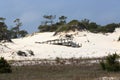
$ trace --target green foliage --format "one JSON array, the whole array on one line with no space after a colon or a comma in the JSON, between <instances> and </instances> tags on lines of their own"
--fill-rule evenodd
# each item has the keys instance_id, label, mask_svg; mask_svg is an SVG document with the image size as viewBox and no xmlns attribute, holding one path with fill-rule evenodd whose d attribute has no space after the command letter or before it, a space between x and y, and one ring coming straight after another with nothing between
<instances>
[{"instance_id":1,"label":"green foliage","mask_svg":"<svg viewBox=\"0 0 120 80\"><path fill-rule=\"evenodd\" d=\"M21 37L25 37L28 33L28 32L24 30L20 30L19 33L20 38Z\"/></svg>"},{"instance_id":2,"label":"green foliage","mask_svg":"<svg viewBox=\"0 0 120 80\"><path fill-rule=\"evenodd\" d=\"M12 38L25 37L26 34L28 34L28 32L24 30L20 30L20 26L22 26L22 22L21 24L20 19L16 19L14 22L16 23L16 26L9 30L8 31L7 26L4 21L6 19L1 17L0 18L0 41L4 40L7 41L12 42L11 39Z\"/></svg>"},{"instance_id":3,"label":"green foliage","mask_svg":"<svg viewBox=\"0 0 120 80\"><path fill-rule=\"evenodd\" d=\"M7 26L4 22L0 22L0 41L3 40L9 40L9 38L8 33Z\"/></svg>"},{"instance_id":4,"label":"green foliage","mask_svg":"<svg viewBox=\"0 0 120 80\"><path fill-rule=\"evenodd\" d=\"M22 27L22 22L21 24L20 19L18 19L14 20L14 21L16 25L16 26L14 27L10 30L11 34L11 38L13 38L24 37L29 33L25 30L20 30L21 25Z\"/></svg>"},{"instance_id":5,"label":"green foliage","mask_svg":"<svg viewBox=\"0 0 120 80\"><path fill-rule=\"evenodd\" d=\"M77 20L73 20L71 21L67 24L61 25L62 26L57 29L57 32L62 32L65 31L63 32L71 31L80 30L78 31L83 30L87 29L86 28L84 24L83 24Z\"/></svg>"},{"instance_id":6,"label":"green foliage","mask_svg":"<svg viewBox=\"0 0 120 80\"><path fill-rule=\"evenodd\" d=\"M115 28L119 27L118 26L118 24L112 23L113 24L109 24L105 26L106 31L109 32L114 32Z\"/></svg>"},{"instance_id":7,"label":"green foliage","mask_svg":"<svg viewBox=\"0 0 120 80\"><path fill-rule=\"evenodd\" d=\"M78 20L71 20L71 21L67 23L66 21L67 17L65 16L60 16L59 18L59 22L53 23L54 22L53 20L57 17L54 15L44 15L43 18L45 18L44 24L40 25L38 28L40 32L60 32L65 31L63 32L72 31L79 30L79 31L83 30L87 30L94 33L110 33L114 32L115 28L120 27L120 24L113 23L105 25L106 26L101 26L94 22L90 22L90 20L88 19L84 19L80 21ZM18 19L14 20L15 24L15 27L14 27L10 30L7 29L7 26L4 21L5 21L5 18L1 17L0 18L0 41L3 40L11 41L10 39L12 38L25 37L26 34L28 34L27 31L23 30L20 30L20 28L22 25L21 21L19 20L21 19Z\"/></svg>"},{"instance_id":8,"label":"green foliage","mask_svg":"<svg viewBox=\"0 0 120 80\"><path fill-rule=\"evenodd\" d=\"M25 30L18 30L20 31L16 32L16 27L15 27L10 30L9 31L10 37L13 38L24 37L29 33ZM18 37L18 35L19 35L19 36Z\"/></svg>"},{"instance_id":9,"label":"green foliage","mask_svg":"<svg viewBox=\"0 0 120 80\"><path fill-rule=\"evenodd\" d=\"M103 60L100 62L100 64L103 70L106 70L105 64Z\"/></svg>"},{"instance_id":10,"label":"green foliage","mask_svg":"<svg viewBox=\"0 0 120 80\"><path fill-rule=\"evenodd\" d=\"M87 26L89 25L90 21L89 19L85 19L81 20L81 23L85 25L84 26L88 27Z\"/></svg>"},{"instance_id":11,"label":"green foliage","mask_svg":"<svg viewBox=\"0 0 120 80\"><path fill-rule=\"evenodd\" d=\"M97 29L98 27L98 26L95 22L92 22L88 25L88 29Z\"/></svg>"},{"instance_id":12,"label":"green foliage","mask_svg":"<svg viewBox=\"0 0 120 80\"><path fill-rule=\"evenodd\" d=\"M0 73L11 73L12 71L10 64L2 57L0 59Z\"/></svg>"},{"instance_id":13,"label":"green foliage","mask_svg":"<svg viewBox=\"0 0 120 80\"><path fill-rule=\"evenodd\" d=\"M48 23L50 23L52 26L53 22L53 21L56 17L56 15L45 15L42 17L46 19L45 24L46 25Z\"/></svg>"},{"instance_id":14,"label":"green foliage","mask_svg":"<svg viewBox=\"0 0 120 80\"><path fill-rule=\"evenodd\" d=\"M102 60L100 63L101 66L103 70L112 71L117 72L115 71L120 71L120 64L118 60L119 60L120 56L115 53L116 54L108 55L104 61Z\"/></svg>"},{"instance_id":15,"label":"green foliage","mask_svg":"<svg viewBox=\"0 0 120 80\"><path fill-rule=\"evenodd\" d=\"M101 33L99 32L104 33L110 33L114 32L115 28L119 27L119 24L114 23L108 24L104 26L101 26L95 23L96 22L92 22L88 24L87 25L87 30L91 31L89 32L97 33Z\"/></svg>"},{"instance_id":16,"label":"green foliage","mask_svg":"<svg viewBox=\"0 0 120 80\"><path fill-rule=\"evenodd\" d=\"M63 16L60 16L59 18L59 22L57 22L54 24L49 25L51 24L47 24L51 21L44 21L45 23L44 24L39 26L38 28L40 32L49 32L53 31L57 33L57 32L61 32L65 31L63 32L72 31L78 30L79 31L83 30L87 30L94 33L110 33L114 32L115 28L120 27L120 24L113 23L105 25L105 26L98 25L96 22L90 22L90 20L88 19L84 19L80 21L78 20L71 20L70 22L66 23L66 21L67 17ZM52 16L53 15L46 15L43 17L49 20L51 20Z\"/></svg>"},{"instance_id":17,"label":"green foliage","mask_svg":"<svg viewBox=\"0 0 120 80\"><path fill-rule=\"evenodd\" d=\"M77 20L73 20L69 22L68 25L79 25L79 21Z\"/></svg>"},{"instance_id":18,"label":"green foliage","mask_svg":"<svg viewBox=\"0 0 120 80\"><path fill-rule=\"evenodd\" d=\"M68 26L64 25L60 27L55 31L60 32L67 31L67 27Z\"/></svg>"},{"instance_id":19,"label":"green foliage","mask_svg":"<svg viewBox=\"0 0 120 80\"><path fill-rule=\"evenodd\" d=\"M51 32L56 31L58 27L55 25L40 25L38 28L40 32Z\"/></svg>"},{"instance_id":20,"label":"green foliage","mask_svg":"<svg viewBox=\"0 0 120 80\"><path fill-rule=\"evenodd\" d=\"M60 16L59 19L61 24L66 24L66 21L67 17L65 16Z\"/></svg>"}]
</instances>

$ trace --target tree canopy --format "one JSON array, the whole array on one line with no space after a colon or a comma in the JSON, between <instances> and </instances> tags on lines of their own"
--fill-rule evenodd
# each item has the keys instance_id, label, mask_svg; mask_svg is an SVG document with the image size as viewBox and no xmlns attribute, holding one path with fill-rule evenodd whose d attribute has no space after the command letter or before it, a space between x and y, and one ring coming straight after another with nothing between
<instances>
[{"instance_id":1,"label":"tree canopy","mask_svg":"<svg viewBox=\"0 0 120 80\"><path fill-rule=\"evenodd\" d=\"M8 29L8 27L5 23L5 21L6 19L2 17L0 17L0 41L4 40L7 41L11 41L12 37L13 38L23 37L27 34L29 33L25 30L20 30L20 27L22 26L22 22L21 24L20 19L18 19L14 20L16 26L10 29Z\"/></svg>"},{"instance_id":2,"label":"tree canopy","mask_svg":"<svg viewBox=\"0 0 120 80\"><path fill-rule=\"evenodd\" d=\"M52 31L57 32L68 31L72 30L70 31L80 30L78 31L85 30L95 33L110 33L114 32L115 28L120 27L120 24L118 23L111 23L104 26L102 26L96 23L97 22L92 22L88 19L76 20L72 20L67 23L66 22L67 17L65 16L61 16L58 18L59 20L60 21L53 24L48 25L50 24L48 24L40 25L38 28L40 32L51 32ZM48 16L43 16L46 17Z\"/></svg>"}]
</instances>

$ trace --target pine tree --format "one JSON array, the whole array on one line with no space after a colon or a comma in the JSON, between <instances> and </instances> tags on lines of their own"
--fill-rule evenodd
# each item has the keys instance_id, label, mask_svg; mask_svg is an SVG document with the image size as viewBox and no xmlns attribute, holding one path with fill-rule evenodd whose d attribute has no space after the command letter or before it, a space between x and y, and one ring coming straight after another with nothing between
<instances>
[{"instance_id":1,"label":"pine tree","mask_svg":"<svg viewBox=\"0 0 120 80\"><path fill-rule=\"evenodd\" d=\"M6 19L1 17L0 18L0 41L3 40L9 40L8 33L7 26L4 21Z\"/></svg>"},{"instance_id":2,"label":"pine tree","mask_svg":"<svg viewBox=\"0 0 120 80\"><path fill-rule=\"evenodd\" d=\"M6 27L4 23L2 22L0 22L0 40L4 40L5 38L6 31Z\"/></svg>"}]
</instances>

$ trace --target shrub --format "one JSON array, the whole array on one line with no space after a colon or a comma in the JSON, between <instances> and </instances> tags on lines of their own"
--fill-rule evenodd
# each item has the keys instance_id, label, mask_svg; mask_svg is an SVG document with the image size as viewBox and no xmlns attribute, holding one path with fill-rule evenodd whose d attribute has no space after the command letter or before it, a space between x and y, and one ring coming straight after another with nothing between
<instances>
[{"instance_id":1,"label":"shrub","mask_svg":"<svg viewBox=\"0 0 120 80\"><path fill-rule=\"evenodd\" d=\"M0 73L11 73L12 71L10 64L2 57L0 59Z\"/></svg>"},{"instance_id":2,"label":"shrub","mask_svg":"<svg viewBox=\"0 0 120 80\"><path fill-rule=\"evenodd\" d=\"M32 50L28 50L29 54L32 56L34 56L34 52Z\"/></svg>"},{"instance_id":3,"label":"shrub","mask_svg":"<svg viewBox=\"0 0 120 80\"><path fill-rule=\"evenodd\" d=\"M105 68L105 64L103 60L100 62L100 64L103 70L107 69Z\"/></svg>"},{"instance_id":4,"label":"shrub","mask_svg":"<svg viewBox=\"0 0 120 80\"><path fill-rule=\"evenodd\" d=\"M118 60L120 57L119 55L115 53L116 54L109 55L104 59L106 60L102 60L100 63L101 66L103 70L112 71L117 72L115 71L120 71L120 64Z\"/></svg>"},{"instance_id":5,"label":"shrub","mask_svg":"<svg viewBox=\"0 0 120 80\"><path fill-rule=\"evenodd\" d=\"M56 64L59 64L61 61L62 60L58 57L57 56L55 60Z\"/></svg>"},{"instance_id":6,"label":"shrub","mask_svg":"<svg viewBox=\"0 0 120 80\"><path fill-rule=\"evenodd\" d=\"M26 53L22 51L18 51L17 54L20 56L27 56L27 54Z\"/></svg>"}]
</instances>

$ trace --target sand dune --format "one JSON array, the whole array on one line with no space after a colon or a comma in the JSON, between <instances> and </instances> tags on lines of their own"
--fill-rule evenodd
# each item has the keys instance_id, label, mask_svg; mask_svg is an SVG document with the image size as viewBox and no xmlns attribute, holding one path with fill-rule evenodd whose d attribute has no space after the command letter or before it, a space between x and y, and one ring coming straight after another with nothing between
<instances>
[{"instance_id":1,"label":"sand dune","mask_svg":"<svg viewBox=\"0 0 120 80\"><path fill-rule=\"evenodd\" d=\"M59 39L60 37L60 35L64 35L69 33L63 33L55 36L53 36L54 32L51 32L37 33L33 35L30 35L24 38L15 39L11 40L14 42L12 43L1 43L0 48L0 56L1 56L8 60L25 60L42 59L55 59L57 57L63 58L67 58L76 57L76 58L83 57L101 57L105 56L109 54L112 54L116 52L116 53L120 54L120 42L118 41L117 41L120 35L120 28L117 28L114 33L109 33L105 34L99 33L96 34L85 31L79 32L68 32L70 33L69 34L73 34L73 41L82 45L82 47L78 48L69 47L65 46L56 45L48 44L38 44L34 42L40 42L50 40ZM16 52L20 50L26 52L29 50L31 50L33 51L35 55L33 56L28 56L26 57L22 56L18 56Z\"/></svg>"}]
</instances>

